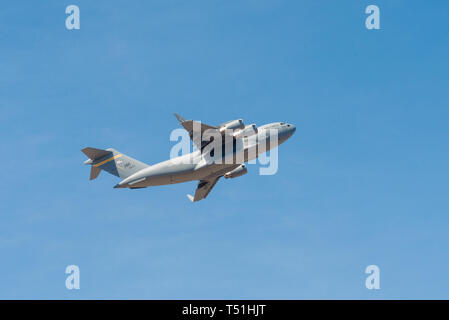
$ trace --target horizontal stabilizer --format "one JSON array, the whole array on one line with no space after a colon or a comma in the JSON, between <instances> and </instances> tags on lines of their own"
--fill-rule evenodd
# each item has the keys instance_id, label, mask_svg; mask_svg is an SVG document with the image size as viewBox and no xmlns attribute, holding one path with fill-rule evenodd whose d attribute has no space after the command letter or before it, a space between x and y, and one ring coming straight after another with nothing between
<instances>
[{"instance_id":1,"label":"horizontal stabilizer","mask_svg":"<svg viewBox=\"0 0 449 320\"><path fill-rule=\"evenodd\" d=\"M88 147L85 148L81 150L89 159L95 160L111 154L112 152L110 151L99 149Z\"/></svg>"},{"instance_id":2,"label":"horizontal stabilizer","mask_svg":"<svg viewBox=\"0 0 449 320\"><path fill-rule=\"evenodd\" d=\"M102 170L98 167L91 166L93 167L91 167L90 180L93 180L97 178L101 171Z\"/></svg>"}]
</instances>

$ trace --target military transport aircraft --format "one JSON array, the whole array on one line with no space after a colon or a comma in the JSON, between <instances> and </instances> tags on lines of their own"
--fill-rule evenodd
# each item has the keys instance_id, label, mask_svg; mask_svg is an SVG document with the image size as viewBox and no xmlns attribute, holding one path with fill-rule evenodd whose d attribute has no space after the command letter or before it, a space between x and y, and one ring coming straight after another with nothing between
<instances>
[{"instance_id":1,"label":"military transport aircraft","mask_svg":"<svg viewBox=\"0 0 449 320\"><path fill-rule=\"evenodd\" d=\"M104 170L123 179L123 180L113 188L128 188L132 189L143 188L150 186L166 185L196 180L200 180L194 196L186 195L193 202L206 198L214 186L221 177L230 178L238 177L247 173L247 169L244 163L256 158L261 154L282 143L292 136L296 129L294 125L282 122L271 123L258 127L254 124L245 126L244 122L240 119L227 122L217 126L206 125L198 121L186 120L175 113L177 119L188 133L197 149L191 153L179 156L150 166L123 154L111 148L104 150L88 147L81 150L89 159L84 162L91 166L90 180L97 178L100 172Z\"/></svg>"}]
</instances>

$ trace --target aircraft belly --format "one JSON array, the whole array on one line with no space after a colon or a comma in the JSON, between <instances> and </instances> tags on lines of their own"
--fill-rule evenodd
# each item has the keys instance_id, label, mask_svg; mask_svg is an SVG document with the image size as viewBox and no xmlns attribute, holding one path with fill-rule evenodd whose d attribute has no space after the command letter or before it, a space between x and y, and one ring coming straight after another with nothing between
<instances>
[{"instance_id":1,"label":"aircraft belly","mask_svg":"<svg viewBox=\"0 0 449 320\"><path fill-rule=\"evenodd\" d=\"M221 176L239 166L241 164L213 164L207 167L208 170L203 170L202 172L198 173L196 179L198 180L203 179L207 179L215 177Z\"/></svg>"},{"instance_id":2,"label":"aircraft belly","mask_svg":"<svg viewBox=\"0 0 449 320\"><path fill-rule=\"evenodd\" d=\"M150 175L147 178L149 185L163 185L184 182L188 181L193 180L193 175L195 164L189 164L177 164L161 168Z\"/></svg>"},{"instance_id":3,"label":"aircraft belly","mask_svg":"<svg viewBox=\"0 0 449 320\"><path fill-rule=\"evenodd\" d=\"M195 180L199 180L214 173L217 166L216 164L210 163L212 164L208 164L194 171L193 175L193 179Z\"/></svg>"},{"instance_id":4,"label":"aircraft belly","mask_svg":"<svg viewBox=\"0 0 449 320\"><path fill-rule=\"evenodd\" d=\"M147 178L147 185L150 186L155 186L171 184L171 175L161 175L157 176L154 176Z\"/></svg>"}]
</instances>

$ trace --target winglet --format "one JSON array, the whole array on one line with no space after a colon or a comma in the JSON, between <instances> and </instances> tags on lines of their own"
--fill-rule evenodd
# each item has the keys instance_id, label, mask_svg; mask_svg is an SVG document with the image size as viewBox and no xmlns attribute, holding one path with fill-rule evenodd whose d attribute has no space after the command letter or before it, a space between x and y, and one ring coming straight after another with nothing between
<instances>
[{"instance_id":1,"label":"winglet","mask_svg":"<svg viewBox=\"0 0 449 320\"><path fill-rule=\"evenodd\" d=\"M186 120L178 114L176 113L174 113L175 116L181 124L182 123Z\"/></svg>"},{"instance_id":2,"label":"winglet","mask_svg":"<svg viewBox=\"0 0 449 320\"><path fill-rule=\"evenodd\" d=\"M194 202L194 197L192 195L188 194L186 195L191 202Z\"/></svg>"}]
</instances>

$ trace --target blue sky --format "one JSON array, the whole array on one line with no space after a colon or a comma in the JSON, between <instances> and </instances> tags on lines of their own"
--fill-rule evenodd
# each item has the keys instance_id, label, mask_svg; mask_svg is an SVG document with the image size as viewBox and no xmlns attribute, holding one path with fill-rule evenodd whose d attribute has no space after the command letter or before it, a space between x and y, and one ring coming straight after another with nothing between
<instances>
[{"instance_id":1,"label":"blue sky","mask_svg":"<svg viewBox=\"0 0 449 320\"><path fill-rule=\"evenodd\" d=\"M0 127L3 164L0 209L0 298L54 298L217 299L221 298L310 299L448 298L449 231L448 166L449 8L447 1L338 1L204 1L19 1L5 2L0 13ZM131 191L111 188L120 180L104 173L92 183L80 149L87 146L102 148L112 147L151 165L167 158L173 143L169 141L170 132L179 126L173 112L214 125L237 117L259 125L277 120L296 124L296 134L279 148L280 166L275 176L258 176L258 167L250 164L248 176L219 182L207 199L192 205L184 195L195 190L196 182ZM81 10L81 30L65 30L65 6L76 3ZM381 9L381 30L370 31L365 28L365 8L374 3ZM381 269L380 291L365 289L365 266L376 264ZM72 263L81 269L81 290L65 289L65 268Z\"/></svg>"}]
</instances>

